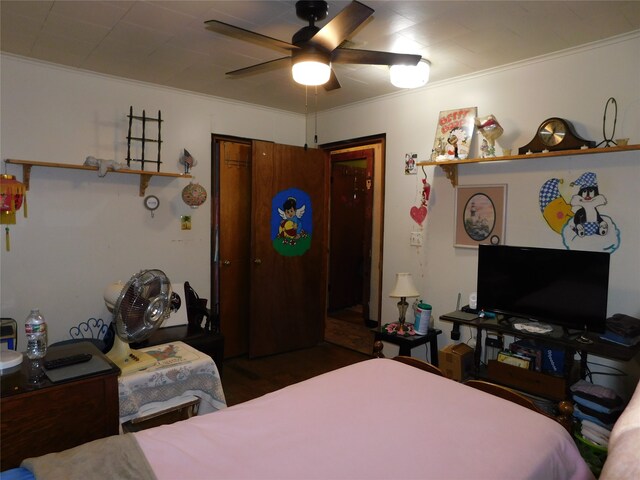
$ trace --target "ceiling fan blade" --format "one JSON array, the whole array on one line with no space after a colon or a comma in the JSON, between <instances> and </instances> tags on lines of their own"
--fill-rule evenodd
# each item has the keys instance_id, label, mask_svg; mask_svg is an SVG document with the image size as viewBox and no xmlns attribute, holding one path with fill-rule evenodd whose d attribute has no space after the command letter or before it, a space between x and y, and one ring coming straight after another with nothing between
<instances>
[{"instance_id":1,"label":"ceiling fan blade","mask_svg":"<svg viewBox=\"0 0 640 480\"><path fill-rule=\"evenodd\" d=\"M228 72L226 72L226 75L237 76L248 75L268 72L278 68L287 67L291 67L291 57L283 57L277 59L265 62L251 66L243 68Z\"/></svg>"},{"instance_id":2,"label":"ceiling fan blade","mask_svg":"<svg viewBox=\"0 0 640 480\"><path fill-rule=\"evenodd\" d=\"M324 84L323 85L324 90L327 91L335 90L341 88L340 82L338 80L334 70L332 68L331 70L331 74L329 80Z\"/></svg>"},{"instance_id":3,"label":"ceiling fan blade","mask_svg":"<svg viewBox=\"0 0 640 480\"><path fill-rule=\"evenodd\" d=\"M235 38L256 44L264 47L273 49L280 52L280 53L287 54L299 48L293 44L257 33L216 20L210 20L205 22L209 30Z\"/></svg>"},{"instance_id":4,"label":"ceiling fan blade","mask_svg":"<svg viewBox=\"0 0 640 480\"><path fill-rule=\"evenodd\" d=\"M356 1L354 1L340 12L311 38L309 42L319 45L330 52L336 48L346 39L368 18L374 13L373 9Z\"/></svg>"},{"instance_id":5,"label":"ceiling fan blade","mask_svg":"<svg viewBox=\"0 0 640 480\"><path fill-rule=\"evenodd\" d=\"M420 55L408 54L403 54L387 52L337 48L331 53L331 62L336 63L361 64L382 65L417 65L422 58Z\"/></svg>"}]
</instances>

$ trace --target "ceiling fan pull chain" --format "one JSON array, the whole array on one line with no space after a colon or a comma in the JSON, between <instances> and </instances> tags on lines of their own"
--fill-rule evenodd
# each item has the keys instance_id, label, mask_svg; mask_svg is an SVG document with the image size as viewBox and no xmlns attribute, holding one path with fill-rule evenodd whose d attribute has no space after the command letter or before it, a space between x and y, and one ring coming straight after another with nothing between
<instances>
[{"instance_id":1,"label":"ceiling fan pull chain","mask_svg":"<svg viewBox=\"0 0 640 480\"><path fill-rule=\"evenodd\" d=\"M318 141L317 128L318 103L318 86L315 86L315 116L314 137L314 143L317 148Z\"/></svg>"},{"instance_id":2,"label":"ceiling fan pull chain","mask_svg":"<svg viewBox=\"0 0 640 480\"><path fill-rule=\"evenodd\" d=\"M307 140L308 130L308 86L305 85L305 139L304 150L306 151L308 148Z\"/></svg>"}]
</instances>

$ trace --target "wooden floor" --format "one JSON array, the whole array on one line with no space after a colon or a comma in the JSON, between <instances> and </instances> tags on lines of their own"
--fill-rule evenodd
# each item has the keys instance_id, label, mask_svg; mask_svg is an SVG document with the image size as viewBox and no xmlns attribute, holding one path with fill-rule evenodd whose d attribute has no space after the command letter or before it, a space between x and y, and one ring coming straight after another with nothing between
<instances>
[{"instance_id":1,"label":"wooden floor","mask_svg":"<svg viewBox=\"0 0 640 480\"><path fill-rule=\"evenodd\" d=\"M363 325L350 323L328 317L325 322L325 341L350 349L357 351L361 353L371 355L373 351L374 335L372 331Z\"/></svg>"},{"instance_id":2,"label":"wooden floor","mask_svg":"<svg viewBox=\"0 0 640 480\"><path fill-rule=\"evenodd\" d=\"M327 342L324 342L312 348L254 359L250 359L245 356L225 360L222 375L223 388L228 406L244 402L284 387L333 370L368 359L372 358L370 354L365 354Z\"/></svg>"},{"instance_id":3,"label":"wooden floor","mask_svg":"<svg viewBox=\"0 0 640 480\"><path fill-rule=\"evenodd\" d=\"M331 343L355 350L367 354L372 354L373 350L374 336L371 330L371 326L366 326L364 320L361 306L355 306L350 308L329 312L325 320L325 340ZM369 322L374 325L376 322Z\"/></svg>"}]
</instances>

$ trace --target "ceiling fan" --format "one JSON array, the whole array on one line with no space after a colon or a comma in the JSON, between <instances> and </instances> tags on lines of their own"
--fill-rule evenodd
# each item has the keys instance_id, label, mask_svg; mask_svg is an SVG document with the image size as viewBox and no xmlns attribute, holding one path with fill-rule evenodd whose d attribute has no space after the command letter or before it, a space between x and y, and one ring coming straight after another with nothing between
<instances>
[{"instance_id":1,"label":"ceiling fan","mask_svg":"<svg viewBox=\"0 0 640 480\"><path fill-rule=\"evenodd\" d=\"M344 48L340 46L349 36L373 14L374 10L359 2L354 1L341 11L321 29L314 24L326 18L328 13L328 5L326 1L301 1L296 2L296 16L310 23L294 34L290 43L273 38L216 20L205 21L208 29L234 38L254 43L287 54L287 56L229 72L226 75L237 76L260 73L291 65L294 80L305 85L322 85L328 91L340 88L340 84L330 64L403 65L417 65L421 59L420 55L395 53Z\"/></svg>"}]
</instances>

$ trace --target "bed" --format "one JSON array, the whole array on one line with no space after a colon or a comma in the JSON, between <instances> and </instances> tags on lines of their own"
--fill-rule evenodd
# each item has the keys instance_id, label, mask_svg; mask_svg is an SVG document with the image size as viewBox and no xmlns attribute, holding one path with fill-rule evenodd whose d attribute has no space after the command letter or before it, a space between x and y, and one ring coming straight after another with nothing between
<instances>
[{"instance_id":1,"label":"bed","mask_svg":"<svg viewBox=\"0 0 640 480\"><path fill-rule=\"evenodd\" d=\"M321 375L248 402L170 425L95 441L64 452L26 460L22 465L35 472L37 478L55 478L58 474L65 478L250 479L471 479L486 478L593 479L568 432L554 420L482 391L390 359L371 359Z\"/></svg>"}]
</instances>

